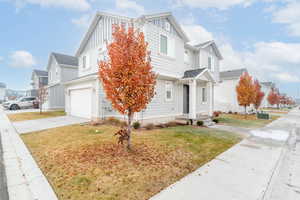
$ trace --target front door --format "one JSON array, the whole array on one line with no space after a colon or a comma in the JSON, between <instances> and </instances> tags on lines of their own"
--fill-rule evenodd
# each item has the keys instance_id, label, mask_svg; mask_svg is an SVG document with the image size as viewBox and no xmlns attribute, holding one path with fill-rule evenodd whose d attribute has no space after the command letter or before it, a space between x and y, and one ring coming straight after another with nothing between
<instances>
[{"instance_id":1,"label":"front door","mask_svg":"<svg viewBox=\"0 0 300 200\"><path fill-rule=\"evenodd\" d=\"M189 85L183 85L183 112L184 114L188 114L189 112Z\"/></svg>"}]
</instances>

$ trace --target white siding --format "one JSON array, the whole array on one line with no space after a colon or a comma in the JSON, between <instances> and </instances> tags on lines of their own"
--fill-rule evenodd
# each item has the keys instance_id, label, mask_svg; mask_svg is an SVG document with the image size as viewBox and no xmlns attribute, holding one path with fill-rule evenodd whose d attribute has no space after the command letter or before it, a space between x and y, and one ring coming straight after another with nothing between
<instances>
[{"instance_id":1,"label":"white siding","mask_svg":"<svg viewBox=\"0 0 300 200\"><path fill-rule=\"evenodd\" d=\"M209 113L209 109L210 95L209 88L207 84L208 83L197 83L197 92L196 97L197 95L196 102L196 110L197 114L201 114L208 115ZM206 88L206 102L202 102L202 88Z\"/></svg>"},{"instance_id":2,"label":"white siding","mask_svg":"<svg viewBox=\"0 0 300 200\"><path fill-rule=\"evenodd\" d=\"M64 86L59 84L53 86L48 88L48 109L53 109L64 108L65 104L65 99Z\"/></svg>"},{"instance_id":3,"label":"white siding","mask_svg":"<svg viewBox=\"0 0 300 200\"><path fill-rule=\"evenodd\" d=\"M61 82L61 69L55 60L56 59L51 58L50 66L48 70L48 84L50 85L55 84ZM51 79L49 75L51 74ZM56 72L57 69L57 74Z\"/></svg>"},{"instance_id":4,"label":"white siding","mask_svg":"<svg viewBox=\"0 0 300 200\"><path fill-rule=\"evenodd\" d=\"M233 112L242 112L244 111L243 107L239 106L238 103L237 98L236 87L238 83L239 80L237 79L233 79L235 80L223 80L222 82L215 86L215 95L214 99L215 105L215 110L226 112L232 111Z\"/></svg>"},{"instance_id":5,"label":"white siding","mask_svg":"<svg viewBox=\"0 0 300 200\"><path fill-rule=\"evenodd\" d=\"M219 80L219 76L220 68L219 70L220 63L219 59L215 53L215 52L212 47L213 46L208 46L207 48L203 49L200 50L199 54L199 62L200 68L208 68L208 58L210 55L213 59L213 64L211 72L213 73L214 77L217 81Z\"/></svg>"}]
</instances>

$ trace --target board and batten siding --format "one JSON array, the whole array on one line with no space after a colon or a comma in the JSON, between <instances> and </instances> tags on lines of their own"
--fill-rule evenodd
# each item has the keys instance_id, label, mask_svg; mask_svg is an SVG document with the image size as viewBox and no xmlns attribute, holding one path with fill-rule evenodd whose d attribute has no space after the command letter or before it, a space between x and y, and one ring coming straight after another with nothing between
<instances>
[{"instance_id":1,"label":"board and batten siding","mask_svg":"<svg viewBox=\"0 0 300 200\"><path fill-rule=\"evenodd\" d=\"M65 97L64 86L60 84L58 84L53 86L52 86L48 88L48 98L51 98L48 101L48 107L52 109L64 108L65 104Z\"/></svg>"},{"instance_id":2,"label":"board and batten siding","mask_svg":"<svg viewBox=\"0 0 300 200\"><path fill-rule=\"evenodd\" d=\"M86 45L79 56L79 68L78 75L79 77L94 73L98 71L98 63L100 50L101 48L105 48L106 42L107 41L111 41L112 39L112 25L115 24L119 24L123 23L127 26L128 26L129 20L124 18L125 19L121 19L116 17L107 16L103 16L98 22L94 30L91 34L88 40ZM88 68L84 69L82 67L82 62L83 56L87 56L87 62Z\"/></svg>"},{"instance_id":3,"label":"board and batten siding","mask_svg":"<svg viewBox=\"0 0 300 200\"><path fill-rule=\"evenodd\" d=\"M52 56L50 63L48 71L48 85L56 84L57 83L61 82L61 69L54 58ZM57 69L57 74L56 72ZM51 73L51 78L50 76Z\"/></svg>"}]
</instances>

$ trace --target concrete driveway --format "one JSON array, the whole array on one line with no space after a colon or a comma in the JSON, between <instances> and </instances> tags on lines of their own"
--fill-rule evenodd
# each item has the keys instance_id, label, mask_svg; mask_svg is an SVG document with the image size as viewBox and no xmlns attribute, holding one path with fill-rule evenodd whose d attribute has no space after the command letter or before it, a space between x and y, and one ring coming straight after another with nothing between
<instances>
[{"instance_id":1,"label":"concrete driveway","mask_svg":"<svg viewBox=\"0 0 300 200\"><path fill-rule=\"evenodd\" d=\"M24 121L16 122L12 123L13 125L16 129L18 133L22 134L31 132L36 131L44 130L52 128L54 128L71 125L85 123L91 121L88 119L81 118L70 116L62 116L60 117L48 118L33 120Z\"/></svg>"},{"instance_id":2,"label":"concrete driveway","mask_svg":"<svg viewBox=\"0 0 300 200\"><path fill-rule=\"evenodd\" d=\"M34 112L38 112L41 110L37 109L22 109L18 110L5 110L4 112L7 114L14 114L21 113Z\"/></svg>"}]
</instances>

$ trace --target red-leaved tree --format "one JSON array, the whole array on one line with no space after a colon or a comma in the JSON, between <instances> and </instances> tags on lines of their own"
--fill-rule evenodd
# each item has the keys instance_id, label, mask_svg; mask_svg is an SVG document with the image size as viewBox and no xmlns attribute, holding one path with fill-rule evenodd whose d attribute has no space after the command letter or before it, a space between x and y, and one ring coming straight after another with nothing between
<instances>
[{"instance_id":1,"label":"red-leaved tree","mask_svg":"<svg viewBox=\"0 0 300 200\"><path fill-rule=\"evenodd\" d=\"M252 78L246 71L240 78L239 82L236 88L238 102L241 107L242 105L245 109L245 115L247 111L247 107L251 105L254 102L255 98L255 90Z\"/></svg>"},{"instance_id":2,"label":"red-leaved tree","mask_svg":"<svg viewBox=\"0 0 300 200\"><path fill-rule=\"evenodd\" d=\"M279 99L279 94L275 88L272 88L271 92L269 94L267 99L269 103L269 104L273 106L274 105L278 105L280 100Z\"/></svg>"},{"instance_id":3,"label":"red-leaved tree","mask_svg":"<svg viewBox=\"0 0 300 200\"><path fill-rule=\"evenodd\" d=\"M102 83L107 99L112 103L112 107L122 114L127 116L128 123L127 124L127 130L126 134L122 133L122 138L127 141L127 148L131 149L131 126L134 113L142 111L152 99L155 93L156 78L156 74L152 71L152 67L150 61L150 52L147 50L148 44L145 40L143 33L131 26L126 29L125 26L113 25L113 31L112 35L113 41L109 44L107 44L108 58L107 60L103 60L99 62L99 78Z\"/></svg>"},{"instance_id":4,"label":"red-leaved tree","mask_svg":"<svg viewBox=\"0 0 300 200\"><path fill-rule=\"evenodd\" d=\"M265 95L264 92L261 91L261 86L258 80L255 80L254 83L255 97L253 103L254 106L257 111L260 106Z\"/></svg>"}]
</instances>

